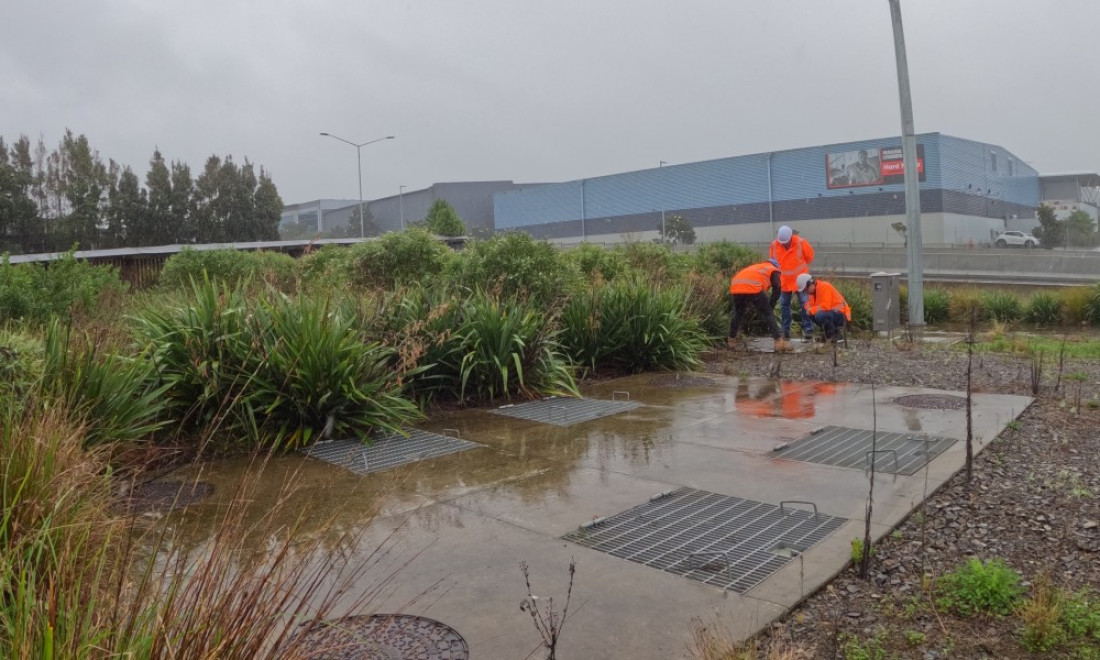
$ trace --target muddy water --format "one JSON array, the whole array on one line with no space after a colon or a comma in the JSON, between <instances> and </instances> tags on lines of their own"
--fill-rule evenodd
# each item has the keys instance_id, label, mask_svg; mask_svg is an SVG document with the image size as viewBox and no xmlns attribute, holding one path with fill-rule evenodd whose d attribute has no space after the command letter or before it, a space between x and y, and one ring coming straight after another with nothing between
<instances>
[{"instance_id":1,"label":"muddy water","mask_svg":"<svg viewBox=\"0 0 1100 660\"><path fill-rule=\"evenodd\" d=\"M214 494L200 505L192 507L177 521L182 543L198 546L209 538L232 500L248 501L250 522L271 516L264 528L282 530L296 526L296 533L306 537L337 536L372 523L376 518L403 517L438 502L447 502L478 491L491 490L494 496L515 499L517 506L538 506L540 502L567 494L579 471L635 473L668 459L673 437L689 435L711 436L718 444L727 429L731 441L770 430L777 441L790 441L807 430L821 406L829 408L846 384L782 381L769 379L685 376L683 385L668 376L650 374L591 385L585 396L610 399L613 392L628 392L631 399L646 404L627 412L565 428L495 415L483 409L449 412L419 426L424 430L442 433L444 429L458 429L463 439L479 443L483 447L363 476L318 460L295 455L255 459L231 459L192 465L170 476L175 479L196 479L214 484ZM723 429L709 429L706 423L716 415L724 416ZM436 518L427 524L434 526L460 523ZM774 444L770 439L755 449L767 452ZM727 421L731 412L736 422Z\"/></svg>"}]
</instances>

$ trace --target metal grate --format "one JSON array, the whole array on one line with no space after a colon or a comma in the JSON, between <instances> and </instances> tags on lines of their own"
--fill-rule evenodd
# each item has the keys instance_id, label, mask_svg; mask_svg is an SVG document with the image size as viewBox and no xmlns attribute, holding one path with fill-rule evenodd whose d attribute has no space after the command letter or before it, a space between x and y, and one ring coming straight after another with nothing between
<instances>
[{"instance_id":1,"label":"metal grate","mask_svg":"<svg viewBox=\"0 0 1100 660\"><path fill-rule=\"evenodd\" d=\"M500 415L561 426L569 426L574 424L612 415L639 407L643 404L627 400L603 400L580 398L562 398L553 397L521 404L503 406L489 411Z\"/></svg>"},{"instance_id":2,"label":"metal grate","mask_svg":"<svg viewBox=\"0 0 1100 660\"><path fill-rule=\"evenodd\" d=\"M869 430L829 426L813 432L808 436L775 450L776 456L788 459L849 468L865 469L870 466L873 432ZM926 436L910 433L880 432L875 439L875 450L874 457L876 471L910 476L957 441L951 438Z\"/></svg>"},{"instance_id":3,"label":"metal grate","mask_svg":"<svg viewBox=\"0 0 1100 660\"><path fill-rule=\"evenodd\" d=\"M747 592L797 556L840 527L846 520L800 509L773 505L687 488L653 497L649 502L607 519L590 522L563 537L578 544L638 563L738 593Z\"/></svg>"},{"instance_id":4,"label":"metal grate","mask_svg":"<svg viewBox=\"0 0 1100 660\"><path fill-rule=\"evenodd\" d=\"M376 436L369 445L356 440L335 440L317 443L302 452L306 455L345 468L355 473L363 475L418 461L442 456L482 446L459 438L440 435L412 428L408 437L395 433Z\"/></svg>"}]
</instances>

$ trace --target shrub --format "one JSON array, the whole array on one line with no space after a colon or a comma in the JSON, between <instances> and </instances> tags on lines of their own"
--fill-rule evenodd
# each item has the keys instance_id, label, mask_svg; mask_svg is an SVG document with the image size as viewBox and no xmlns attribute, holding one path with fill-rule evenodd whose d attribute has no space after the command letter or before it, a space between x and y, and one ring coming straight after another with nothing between
<instances>
[{"instance_id":1,"label":"shrub","mask_svg":"<svg viewBox=\"0 0 1100 660\"><path fill-rule=\"evenodd\" d=\"M1084 320L1094 325L1100 324L1100 283L1097 283L1091 290L1091 294L1088 298L1085 307Z\"/></svg>"},{"instance_id":2,"label":"shrub","mask_svg":"<svg viewBox=\"0 0 1100 660\"><path fill-rule=\"evenodd\" d=\"M598 368L604 341L602 336L600 311L605 289L603 285L596 285L570 298L563 308L559 321L561 329L559 337L564 350L572 362L587 371L594 371Z\"/></svg>"},{"instance_id":3,"label":"shrub","mask_svg":"<svg viewBox=\"0 0 1100 660\"><path fill-rule=\"evenodd\" d=\"M850 325L857 330L869 330L872 326L872 315L870 297L868 286L865 282L848 280L836 280L834 284L850 307L852 316Z\"/></svg>"},{"instance_id":4,"label":"shrub","mask_svg":"<svg viewBox=\"0 0 1100 660\"><path fill-rule=\"evenodd\" d=\"M667 245L651 243L631 242L620 248L634 275L642 277L658 283L670 283L679 282L685 273L689 271L692 265L692 256L687 254L675 254Z\"/></svg>"},{"instance_id":5,"label":"shrub","mask_svg":"<svg viewBox=\"0 0 1100 660\"><path fill-rule=\"evenodd\" d=\"M297 260L299 274L304 285L322 290L339 290L348 287L352 282L352 277L354 253L348 246L328 244L301 257Z\"/></svg>"},{"instance_id":6,"label":"shrub","mask_svg":"<svg viewBox=\"0 0 1100 660\"><path fill-rule=\"evenodd\" d=\"M767 258L755 250L742 245L723 240L701 246L696 253L693 266L696 271L703 274L717 273L728 278L741 269Z\"/></svg>"},{"instance_id":7,"label":"shrub","mask_svg":"<svg viewBox=\"0 0 1100 660\"><path fill-rule=\"evenodd\" d=\"M622 250L609 250L594 244L584 243L563 253L563 258L574 265L583 277L592 282L609 282L624 275L629 269L629 265Z\"/></svg>"},{"instance_id":8,"label":"shrub","mask_svg":"<svg viewBox=\"0 0 1100 660\"><path fill-rule=\"evenodd\" d=\"M254 252L231 250L208 250L202 251L186 248L166 260L158 281L160 285L170 288L187 288L191 281L201 281L206 277L213 281L221 281L233 287L246 280L262 280L283 290L289 290L293 285L297 266L295 260L288 255L275 252Z\"/></svg>"},{"instance_id":9,"label":"shrub","mask_svg":"<svg viewBox=\"0 0 1100 660\"><path fill-rule=\"evenodd\" d=\"M85 442L90 445L122 441L134 441L146 439L169 422L165 415L168 409L163 397L165 388L156 384L151 364L144 355L130 357L101 351L88 336L73 336L56 319L47 330L44 345L42 389L53 405L62 405L68 410L71 419L82 423Z\"/></svg>"},{"instance_id":10,"label":"shrub","mask_svg":"<svg viewBox=\"0 0 1100 660\"><path fill-rule=\"evenodd\" d=\"M687 312L690 317L696 319L704 333L713 339L726 337L729 331L730 315L731 311L728 291L729 287L729 278L717 273L706 273L692 272L687 275L686 284L690 289ZM751 326L743 323L742 328L747 332L766 332L759 320L754 315L751 319Z\"/></svg>"},{"instance_id":11,"label":"shrub","mask_svg":"<svg viewBox=\"0 0 1100 660\"><path fill-rule=\"evenodd\" d=\"M600 367L607 365L634 373L652 369L683 369L698 365L698 354L707 347L707 338L698 321L688 314L688 290L682 286L662 287L653 283L628 280L609 286L599 299L599 323L601 344L595 362ZM566 352L572 356L580 353L575 346L566 346Z\"/></svg>"},{"instance_id":12,"label":"shrub","mask_svg":"<svg viewBox=\"0 0 1100 660\"><path fill-rule=\"evenodd\" d=\"M984 320L984 310L979 292L972 289L961 289L953 292L950 297L949 308L950 320L959 323L968 324L971 319L978 321Z\"/></svg>"},{"instance_id":13,"label":"shrub","mask_svg":"<svg viewBox=\"0 0 1100 660\"><path fill-rule=\"evenodd\" d=\"M0 321L27 321L43 323L54 317L69 318L76 310L95 310L104 296L121 293L126 288L114 267L92 265L75 259L74 252L70 251L47 264L11 264L6 256L0 264Z\"/></svg>"},{"instance_id":14,"label":"shrub","mask_svg":"<svg viewBox=\"0 0 1100 660\"><path fill-rule=\"evenodd\" d=\"M949 293L946 289L938 288L932 288L924 290L924 310L925 322L929 324L943 323L949 320L951 307L951 297Z\"/></svg>"},{"instance_id":15,"label":"shrub","mask_svg":"<svg viewBox=\"0 0 1100 660\"><path fill-rule=\"evenodd\" d=\"M1072 324L1085 324L1090 322L1090 314L1093 303L1094 290L1090 287L1072 287L1061 290L1058 294L1063 303L1063 310L1065 321Z\"/></svg>"},{"instance_id":16,"label":"shrub","mask_svg":"<svg viewBox=\"0 0 1100 660\"><path fill-rule=\"evenodd\" d=\"M41 379L44 369L44 348L42 342L37 338L23 333L0 330L0 407L8 402L21 402L30 395L32 388Z\"/></svg>"},{"instance_id":17,"label":"shrub","mask_svg":"<svg viewBox=\"0 0 1100 660\"><path fill-rule=\"evenodd\" d=\"M500 298L478 292L465 303L462 321L451 339L461 348L461 361L452 367L457 367L458 385L457 396L460 401L473 398L492 401L502 397L509 398L515 394L528 398L537 394L576 395L577 391L567 361L560 351L556 336L544 314L539 311L536 303L512 298Z\"/></svg>"},{"instance_id":18,"label":"shrub","mask_svg":"<svg viewBox=\"0 0 1100 660\"><path fill-rule=\"evenodd\" d=\"M556 302L579 288L581 279L575 265L547 241L536 240L521 232L508 232L483 241L472 241L454 263L453 280L470 289L482 289L496 293L505 298L516 296L526 298L543 305Z\"/></svg>"},{"instance_id":19,"label":"shrub","mask_svg":"<svg viewBox=\"0 0 1100 660\"><path fill-rule=\"evenodd\" d=\"M352 268L353 282L361 286L391 288L419 283L426 284L438 279L454 256L453 251L426 231L419 229L410 229L402 232L393 232L385 234L378 239L358 244L352 247Z\"/></svg>"},{"instance_id":20,"label":"shrub","mask_svg":"<svg viewBox=\"0 0 1100 660\"><path fill-rule=\"evenodd\" d=\"M259 350L250 350L243 357L243 372L247 377L242 402L258 423L261 437L277 449L293 449L310 443L326 429L334 436L366 438L374 431L397 431L421 415L413 402L401 397L390 370L393 349L360 340L353 311L335 306L327 299L277 297L273 302L264 302L251 313L251 333L260 339Z\"/></svg>"},{"instance_id":21,"label":"shrub","mask_svg":"<svg viewBox=\"0 0 1100 660\"><path fill-rule=\"evenodd\" d=\"M138 314L138 337L146 344L166 391L164 399L186 428L232 439L214 446L221 451L236 449L241 440L288 450L316 439L327 426L335 435L350 434L363 439L372 430L394 430L419 415L414 405L398 396L399 390L392 371L393 350L361 341L350 308L336 308L327 300L277 298L272 302L249 305L240 287L234 288L207 282L194 286L192 299L185 305L170 309L149 308Z\"/></svg>"},{"instance_id":22,"label":"shrub","mask_svg":"<svg viewBox=\"0 0 1100 660\"><path fill-rule=\"evenodd\" d=\"M1027 304L1025 316L1026 320L1039 326L1050 326L1058 323L1062 320L1063 300L1053 293L1040 292L1031 296Z\"/></svg>"},{"instance_id":23,"label":"shrub","mask_svg":"<svg viewBox=\"0 0 1100 660\"><path fill-rule=\"evenodd\" d=\"M1000 323L1011 323L1021 319L1024 311L1020 298L1014 293L1009 291L990 291L981 294L980 301L983 317L994 320Z\"/></svg>"},{"instance_id":24,"label":"shrub","mask_svg":"<svg viewBox=\"0 0 1100 660\"><path fill-rule=\"evenodd\" d=\"M999 559L994 559L984 563L977 559L970 559L967 563L940 578L937 586L941 595L938 604L966 616L982 613L1005 615L1012 612L1023 591L1020 575Z\"/></svg>"}]
</instances>

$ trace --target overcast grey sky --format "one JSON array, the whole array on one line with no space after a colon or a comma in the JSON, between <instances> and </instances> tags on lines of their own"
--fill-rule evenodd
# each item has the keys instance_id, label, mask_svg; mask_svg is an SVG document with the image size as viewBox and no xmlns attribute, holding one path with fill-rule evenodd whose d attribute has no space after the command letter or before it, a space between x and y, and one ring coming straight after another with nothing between
<instances>
[{"instance_id":1,"label":"overcast grey sky","mask_svg":"<svg viewBox=\"0 0 1100 660\"><path fill-rule=\"evenodd\" d=\"M0 133L8 142L23 134L55 146L66 127L86 135L102 156L130 166L144 178L153 148L200 171L207 156L230 154L268 169L286 203L357 196L355 148L318 135L323 130L359 143L392 133L398 138L362 148L364 197L377 198L442 182L472 180L559 181L713 158L891 135L901 132L888 0L554 0L310 0L306 2L225 0L6 0L0 42ZM1100 98L1100 3L1093 0L902 0L917 132L935 131L1001 145L1045 173L1100 169L1100 132L1095 128Z\"/></svg>"}]
</instances>

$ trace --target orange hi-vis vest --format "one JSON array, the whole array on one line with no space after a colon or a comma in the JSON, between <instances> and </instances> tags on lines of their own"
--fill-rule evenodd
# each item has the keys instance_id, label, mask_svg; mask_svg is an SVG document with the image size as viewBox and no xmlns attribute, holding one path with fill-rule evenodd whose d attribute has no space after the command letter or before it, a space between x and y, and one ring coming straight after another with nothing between
<instances>
[{"instance_id":1,"label":"orange hi-vis vest","mask_svg":"<svg viewBox=\"0 0 1100 660\"><path fill-rule=\"evenodd\" d=\"M792 236L788 247L784 247L778 240L772 242L770 248L770 257L776 259L780 265L781 279L781 287L783 292L797 292L797 275L809 272L809 264L813 261L814 255L813 249L809 242L798 236Z\"/></svg>"},{"instance_id":2,"label":"orange hi-vis vest","mask_svg":"<svg viewBox=\"0 0 1100 660\"><path fill-rule=\"evenodd\" d=\"M758 294L768 289L771 285L771 274L778 269L767 261L749 266L737 272L731 279L729 294Z\"/></svg>"},{"instance_id":3,"label":"orange hi-vis vest","mask_svg":"<svg viewBox=\"0 0 1100 660\"><path fill-rule=\"evenodd\" d=\"M815 293L810 295L808 309L811 316L822 311L841 311L847 320L851 322L851 310L843 297L835 287L827 282L815 280Z\"/></svg>"}]
</instances>

